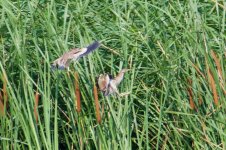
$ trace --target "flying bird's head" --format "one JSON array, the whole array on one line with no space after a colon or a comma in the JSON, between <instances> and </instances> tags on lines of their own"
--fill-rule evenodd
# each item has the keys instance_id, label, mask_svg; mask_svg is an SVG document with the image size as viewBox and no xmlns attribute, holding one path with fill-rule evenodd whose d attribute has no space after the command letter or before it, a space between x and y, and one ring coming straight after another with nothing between
<instances>
[{"instance_id":1,"label":"flying bird's head","mask_svg":"<svg viewBox=\"0 0 226 150\"><path fill-rule=\"evenodd\" d=\"M65 70L63 69L68 68L68 64L64 64L61 57L57 59L51 64L51 70L59 69L60 70Z\"/></svg>"},{"instance_id":2,"label":"flying bird's head","mask_svg":"<svg viewBox=\"0 0 226 150\"><path fill-rule=\"evenodd\" d=\"M51 70L59 69L60 70L64 70L66 68L64 66L60 66L56 64L52 64L51 66Z\"/></svg>"}]
</instances>

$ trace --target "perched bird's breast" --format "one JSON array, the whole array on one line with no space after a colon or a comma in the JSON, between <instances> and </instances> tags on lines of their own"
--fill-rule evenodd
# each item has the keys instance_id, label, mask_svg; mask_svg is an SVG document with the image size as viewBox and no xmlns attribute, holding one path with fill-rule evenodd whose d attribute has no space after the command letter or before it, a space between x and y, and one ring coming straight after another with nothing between
<instances>
[{"instance_id":1,"label":"perched bird's breast","mask_svg":"<svg viewBox=\"0 0 226 150\"><path fill-rule=\"evenodd\" d=\"M110 80L109 76L106 74L101 74L98 79L98 86L101 91L106 91L108 87Z\"/></svg>"}]
</instances>

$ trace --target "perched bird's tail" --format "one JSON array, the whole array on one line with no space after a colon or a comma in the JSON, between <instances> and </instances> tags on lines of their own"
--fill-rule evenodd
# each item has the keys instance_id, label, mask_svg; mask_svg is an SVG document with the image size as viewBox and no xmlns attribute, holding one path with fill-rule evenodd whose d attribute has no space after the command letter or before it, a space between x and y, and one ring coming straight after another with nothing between
<instances>
[{"instance_id":1,"label":"perched bird's tail","mask_svg":"<svg viewBox=\"0 0 226 150\"><path fill-rule=\"evenodd\" d=\"M93 51L100 46L100 43L97 41L96 41L85 48L87 48L87 49L85 53L84 53L79 57L83 57L83 56L88 54Z\"/></svg>"}]
</instances>

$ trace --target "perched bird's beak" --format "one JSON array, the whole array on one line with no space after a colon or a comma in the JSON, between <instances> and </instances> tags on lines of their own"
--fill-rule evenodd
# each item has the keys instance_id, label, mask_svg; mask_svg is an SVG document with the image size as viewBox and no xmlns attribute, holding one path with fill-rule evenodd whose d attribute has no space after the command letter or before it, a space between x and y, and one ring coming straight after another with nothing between
<instances>
[{"instance_id":1,"label":"perched bird's beak","mask_svg":"<svg viewBox=\"0 0 226 150\"><path fill-rule=\"evenodd\" d=\"M124 73L130 71L131 71L131 69L122 69L121 73L122 72Z\"/></svg>"}]
</instances>

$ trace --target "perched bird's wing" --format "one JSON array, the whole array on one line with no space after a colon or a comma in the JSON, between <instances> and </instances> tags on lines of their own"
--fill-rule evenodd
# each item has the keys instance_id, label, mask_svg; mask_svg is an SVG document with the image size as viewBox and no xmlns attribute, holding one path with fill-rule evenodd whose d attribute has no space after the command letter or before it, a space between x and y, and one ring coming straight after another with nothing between
<instances>
[{"instance_id":1,"label":"perched bird's wing","mask_svg":"<svg viewBox=\"0 0 226 150\"><path fill-rule=\"evenodd\" d=\"M114 79L114 81L113 81L116 86L118 86L121 82L123 79L125 71L126 72L130 70L131 69L122 69Z\"/></svg>"},{"instance_id":2,"label":"perched bird's wing","mask_svg":"<svg viewBox=\"0 0 226 150\"><path fill-rule=\"evenodd\" d=\"M118 86L121 82L123 79L124 73L128 71L130 69L122 69L115 78L111 79L113 78L111 78L106 91L104 93L105 96L107 96L111 94L115 93L119 95L120 95L120 94L117 87L118 87Z\"/></svg>"},{"instance_id":3,"label":"perched bird's wing","mask_svg":"<svg viewBox=\"0 0 226 150\"><path fill-rule=\"evenodd\" d=\"M110 82L106 92L105 91L104 95L107 96L111 94L115 93L119 95L120 95L120 94L117 87L115 83L115 80L110 80Z\"/></svg>"},{"instance_id":4,"label":"perched bird's wing","mask_svg":"<svg viewBox=\"0 0 226 150\"><path fill-rule=\"evenodd\" d=\"M71 50L70 51L65 53L60 57L54 61L53 60L52 68L56 68L57 67L60 69L68 68L70 64L71 60L76 60L88 54L100 46L100 43L96 41L96 42L93 43L85 48L75 48Z\"/></svg>"}]
</instances>

